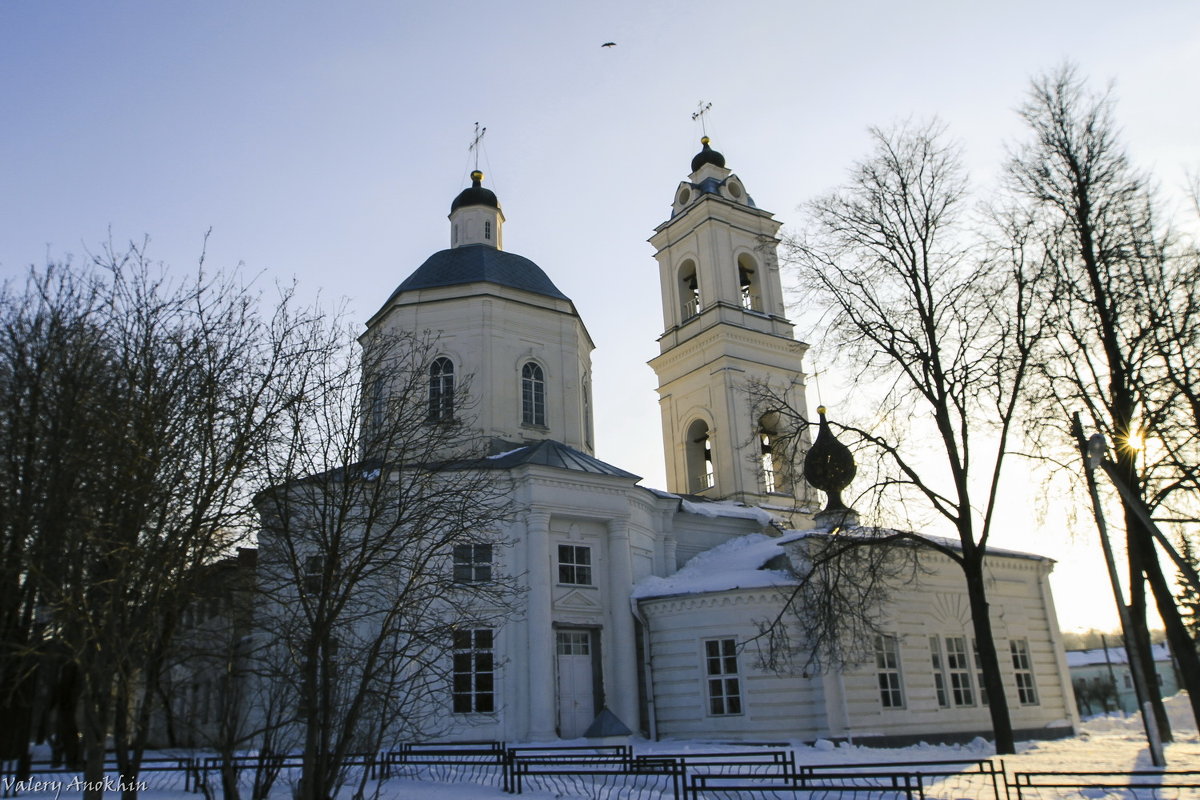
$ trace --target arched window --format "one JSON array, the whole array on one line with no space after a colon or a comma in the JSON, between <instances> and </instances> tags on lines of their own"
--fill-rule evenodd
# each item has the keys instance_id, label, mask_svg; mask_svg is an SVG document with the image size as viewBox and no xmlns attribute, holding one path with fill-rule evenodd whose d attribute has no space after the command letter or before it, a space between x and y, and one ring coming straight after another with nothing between
<instances>
[{"instance_id":1,"label":"arched window","mask_svg":"<svg viewBox=\"0 0 1200 800\"><path fill-rule=\"evenodd\" d=\"M702 420L696 420L689 426L685 446L685 459L687 471L688 492L698 493L715 485L715 477L710 432L707 423Z\"/></svg>"},{"instance_id":2,"label":"arched window","mask_svg":"<svg viewBox=\"0 0 1200 800\"><path fill-rule=\"evenodd\" d=\"M701 299L695 262L688 260L681 265L679 272L679 288L681 303L681 321L686 321L700 313L701 306Z\"/></svg>"},{"instance_id":3,"label":"arched window","mask_svg":"<svg viewBox=\"0 0 1200 800\"><path fill-rule=\"evenodd\" d=\"M375 435L379 435L384 428L386 407L385 384L383 377L377 375L371 383L370 388L370 410L369 417L372 430Z\"/></svg>"},{"instance_id":4,"label":"arched window","mask_svg":"<svg viewBox=\"0 0 1200 800\"><path fill-rule=\"evenodd\" d=\"M790 477L784 452L784 444L780 439L771 419L779 415L769 414L762 417L759 421L760 466L765 493L787 493L790 489Z\"/></svg>"},{"instance_id":5,"label":"arched window","mask_svg":"<svg viewBox=\"0 0 1200 800\"><path fill-rule=\"evenodd\" d=\"M585 373L582 378L582 401L583 423L583 431L585 443L591 447L592 444L590 397L589 387L590 383L589 376Z\"/></svg>"},{"instance_id":6,"label":"arched window","mask_svg":"<svg viewBox=\"0 0 1200 800\"><path fill-rule=\"evenodd\" d=\"M746 254L742 254L738 259L739 284L741 297L741 304L746 310L763 311L761 288L757 266L753 258Z\"/></svg>"},{"instance_id":7,"label":"arched window","mask_svg":"<svg viewBox=\"0 0 1200 800\"><path fill-rule=\"evenodd\" d=\"M431 363L429 371L429 409L428 418L433 421L448 421L453 419L454 399L454 392L455 388L453 363L447 358L439 357Z\"/></svg>"},{"instance_id":8,"label":"arched window","mask_svg":"<svg viewBox=\"0 0 1200 800\"><path fill-rule=\"evenodd\" d=\"M535 362L527 362L522 369L522 423L528 425L546 426L545 406L545 385L543 369Z\"/></svg>"}]
</instances>

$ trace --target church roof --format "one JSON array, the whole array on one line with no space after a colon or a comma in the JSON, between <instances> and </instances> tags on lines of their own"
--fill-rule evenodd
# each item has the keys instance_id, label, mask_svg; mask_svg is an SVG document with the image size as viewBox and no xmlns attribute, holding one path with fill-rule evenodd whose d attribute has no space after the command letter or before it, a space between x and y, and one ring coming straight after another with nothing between
<instances>
[{"instance_id":1,"label":"church roof","mask_svg":"<svg viewBox=\"0 0 1200 800\"><path fill-rule=\"evenodd\" d=\"M526 464L534 464L584 472L635 479L640 477L635 475L557 441L546 439L533 444L525 445L489 457L487 466L499 469L509 469Z\"/></svg>"},{"instance_id":2,"label":"church roof","mask_svg":"<svg viewBox=\"0 0 1200 800\"><path fill-rule=\"evenodd\" d=\"M527 258L486 245L476 244L441 250L431 256L407 278L400 285L390 297L389 302L402 293L421 289L469 284L479 282L491 283L563 300L570 301L553 283L543 270Z\"/></svg>"}]
</instances>

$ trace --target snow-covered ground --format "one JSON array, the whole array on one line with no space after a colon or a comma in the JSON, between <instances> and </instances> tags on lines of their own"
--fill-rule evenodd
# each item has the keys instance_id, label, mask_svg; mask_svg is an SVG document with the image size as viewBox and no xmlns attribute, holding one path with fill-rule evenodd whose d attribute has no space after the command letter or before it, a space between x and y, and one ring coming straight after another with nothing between
<instances>
[{"instance_id":1,"label":"snow-covered ground","mask_svg":"<svg viewBox=\"0 0 1200 800\"><path fill-rule=\"evenodd\" d=\"M1008 773L1050 771L1123 771L1152 768L1139 717L1112 715L1088 719L1077 737L1053 741L1020 743L1018 754L1002 757ZM879 749L827 742L791 745L798 765L843 764L849 767L858 762L907 762L952 759L985 759L993 756L992 746L981 739L965 745L918 745L902 748ZM466 783L437 783L394 778L380 785L379 800L511 800L514 796L497 788ZM1176 739L1165 747L1168 767L1174 770L1200 770L1200 740L1185 696L1179 695L1167 701ZM692 741L634 742L636 752L684 753L731 749L729 744ZM154 775L143 776L148 788L140 793L142 800L179 800L201 796L176 789L156 788ZM569 795L530 787L520 797L526 800L559 800L590 795ZM77 796L65 786L59 791L21 792L20 797L36 798ZM281 781L271 798L290 799L290 787ZM117 798L119 793L113 792L106 796ZM351 797L348 789L342 795Z\"/></svg>"}]
</instances>

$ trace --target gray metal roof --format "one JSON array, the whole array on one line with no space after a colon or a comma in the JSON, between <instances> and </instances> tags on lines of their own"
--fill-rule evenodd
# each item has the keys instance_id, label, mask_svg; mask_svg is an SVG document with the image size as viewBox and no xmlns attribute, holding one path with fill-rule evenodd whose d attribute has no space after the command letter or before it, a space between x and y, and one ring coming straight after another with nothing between
<instances>
[{"instance_id":1,"label":"gray metal roof","mask_svg":"<svg viewBox=\"0 0 1200 800\"><path fill-rule=\"evenodd\" d=\"M400 285L390 297L389 302L404 292L428 288L451 286L480 282L491 283L563 300L570 301L553 283L543 270L527 258L482 244L457 247L440 251L431 256L407 278Z\"/></svg>"},{"instance_id":2,"label":"gray metal roof","mask_svg":"<svg viewBox=\"0 0 1200 800\"><path fill-rule=\"evenodd\" d=\"M509 469L526 464L534 464L597 474L639 479L639 476L635 475L557 441L546 439L536 443L518 447L514 449L488 458L488 466L499 469Z\"/></svg>"}]
</instances>

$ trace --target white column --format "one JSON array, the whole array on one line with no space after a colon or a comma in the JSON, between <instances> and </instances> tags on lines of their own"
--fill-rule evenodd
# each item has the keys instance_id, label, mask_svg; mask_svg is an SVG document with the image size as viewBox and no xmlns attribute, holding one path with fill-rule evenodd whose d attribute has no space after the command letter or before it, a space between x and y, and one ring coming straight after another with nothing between
<instances>
[{"instance_id":1,"label":"white column","mask_svg":"<svg viewBox=\"0 0 1200 800\"><path fill-rule=\"evenodd\" d=\"M632 730L637 730L639 722L636 647L634 621L629 603L633 582L628 524L627 519L613 519L608 522L610 573L609 587L612 622L611 650L613 671L606 697L607 706Z\"/></svg>"},{"instance_id":2,"label":"white column","mask_svg":"<svg viewBox=\"0 0 1200 800\"><path fill-rule=\"evenodd\" d=\"M551 597L551 573L549 538L550 513L532 511L528 517L527 532L528 564L528 650L525 656L527 666L529 709L529 737L534 740L556 739L554 662L555 648L552 626Z\"/></svg>"}]
</instances>

